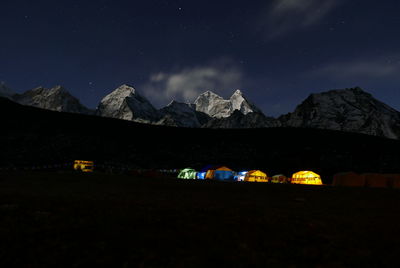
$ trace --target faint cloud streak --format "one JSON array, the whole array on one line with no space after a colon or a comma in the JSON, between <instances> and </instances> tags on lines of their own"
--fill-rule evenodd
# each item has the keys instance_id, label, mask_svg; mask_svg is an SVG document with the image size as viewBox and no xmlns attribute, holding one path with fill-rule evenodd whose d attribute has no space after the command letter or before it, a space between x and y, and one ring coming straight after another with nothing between
<instances>
[{"instance_id":1,"label":"faint cloud streak","mask_svg":"<svg viewBox=\"0 0 400 268\"><path fill-rule=\"evenodd\" d=\"M307 28L318 23L337 7L341 2L341 0L275 0L269 8L261 21L262 24L266 31L267 38L271 39L282 36L295 30Z\"/></svg>"},{"instance_id":2,"label":"faint cloud streak","mask_svg":"<svg viewBox=\"0 0 400 268\"><path fill-rule=\"evenodd\" d=\"M213 64L184 68L174 72L160 72L150 75L149 80L143 87L145 95L153 100L160 105L164 105L172 100L177 100L187 102L192 102L200 94L207 90L211 90L217 93L221 93L227 90L231 91L241 86L243 75L241 70L230 62L224 60Z\"/></svg>"}]
</instances>

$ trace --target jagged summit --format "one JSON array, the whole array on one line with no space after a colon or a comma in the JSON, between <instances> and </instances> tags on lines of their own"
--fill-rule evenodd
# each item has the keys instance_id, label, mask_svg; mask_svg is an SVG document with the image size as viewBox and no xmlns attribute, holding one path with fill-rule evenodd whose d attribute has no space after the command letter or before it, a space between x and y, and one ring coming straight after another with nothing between
<instances>
[{"instance_id":1,"label":"jagged summit","mask_svg":"<svg viewBox=\"0 0 400 268\"><path fill-rule=\"evenodd\" d=\"M93 113L90 110L80 103L80 101L69 93L64 87L59 85L49 89L42 87L37 87L22 94L16 94L12 96L13 100L21 104L55 111L77 113L89 114Z\"/></svg>"},{"instance_id":2,"label":"jagged summit","mask_svg":"<svg viewBox=\"0 0 400 268\"><path fill-rule=\"evenodd\" d=\"M243 94L242 90L238 89L234 91L236 92L233 93L233 95L243 95Z\"/></svg>"},{"instance_id":3,"label":"jagged summit","mask_svg":"<svg viewBox=\"0 0 400 268\"><path fill-rule=\"evenodd\" d=\"M257 107L247 100L242 91L238 89L234 92L232 96L227 100L216 94L210 91L207 91L199 96L194 103L197 111L203 112L214 118L223 118L231 116L236 109L245 114L253 112L263 113Z\"/></svg>"},{"instance_id":4,"label":"jagged summit","mask_svg":"<svg viewBox=\"0 0 400 268\"><path fill-rule=\"evenodd\" d=\"M364 91L360 87L338 90L333 90L320 93L312 94L296 108L295 112L282 116L280 119L284 126L318 128L362 133L396 139L400 137L400 113L389 106L377 100L370 94Z\"/></svg>"},{"instance_id":5,"label":"jagged summit","mask_svg":"<svg viewBox=\"0 0 400 268\"><path fill-rule=\"evenodd\" d=\"M97 109L96 113L100 116L110 117L115 118L140 122L150 123L158 121L160 118L160 114L145 97L141 96L135 88L129 85L125 84L119 87L103 98L100 103Z\"/></svg>"},{"instance_id":6,"label":"jagged summit","mask_svg":"<svg viewBox=\"0 0 400 268\"><path fill-rule=\"evenodd\" d=\"M124 98L132 96L136 94L141 95L137 93L136 89L132 86L125 84L123 85L122 85L117 88L109 94L102 99L105 100L103 99L116 98Z\"/></svg>"},{"instance_id":7,"label":"jagged summit","mask_svg":"<svg viewBox=\"0 0 400 268\"><path fill-rule=\"evenodd\" d=\"M205 92L200 94L199 97L203 95L206 96L216 96L220 98L223 98L214 92L210 90L208 90L206 91Z\"/></svg>"},{"instance_id":8,"label":"jagged summit","mask_svg":"<svg viewBox=\"0 0 400 268\"><path fill-rule=\"evenodd\" d=\"M234 92L234 94L230 97L230 101L232 104L232 112L236 110L238 110L241 112L245 115L249 113L254 113L252 112L261 113L262 115L262 111L253 104L244 96L243 92L239 89Z\"/></svg>"}]
</instances>

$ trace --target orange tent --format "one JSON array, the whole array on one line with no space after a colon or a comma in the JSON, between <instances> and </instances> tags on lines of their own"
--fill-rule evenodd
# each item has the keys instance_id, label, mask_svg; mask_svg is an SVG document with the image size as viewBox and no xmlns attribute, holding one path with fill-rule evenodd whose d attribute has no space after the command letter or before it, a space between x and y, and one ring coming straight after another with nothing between
<instances>
[{"instance_id":1,"label":"orange tent","mask_svg":"<svg viewBox=\"0 0 400 268\"><path fill-rule=\"evenodd\" d=\"M322 181L320 175L317 174L311 171L299 171L301 172L294 173L292 176L292 178L291 183L296 184L315 185L322 185Z\"/></svg>"},{"instance_id":2,"label":"orange tent","mask_svg":"<svg viewBox=\"0 0 400 268\"><path fill-rule=\"evenodd\" d=\"M390 185L390 179L384 174L369 173L361 175L364 176L366 182L366 186L368 187L379 188L388 188Z\"/></svg>"},{"instance_id":3,"label":"orange tent","mask_svg":"<svg viewBox=\"0 0 400 268\"><path fill-rule=\"evenodd\" d=\"M388 179L389 180L388 182L392 188L400 188L400 174L385 174L385 175Z\"/></svg>"},{"instance_id":4,"label":"orange tent","mask_svg":"<svg viewBox=\"0 0 400 268\"><path fill-rule=\"evenodd\" d=\"M333 182L332 186L344 186L357 187L361 187L365 186L365 177L356 173L352 172L348 172L344 173L339 173L334 175Z\"/></svg>"}]
</instances>

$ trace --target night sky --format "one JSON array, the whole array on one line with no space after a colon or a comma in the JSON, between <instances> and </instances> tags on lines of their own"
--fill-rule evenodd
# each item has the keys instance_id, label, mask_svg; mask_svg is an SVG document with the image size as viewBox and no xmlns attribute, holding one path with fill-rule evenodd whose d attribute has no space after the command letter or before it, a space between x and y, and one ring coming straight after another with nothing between
<instances>
[{"instance_id":1,"label":"night sky","mask_svg":"<svg viewBox=\"0 0 400 268\"><path fill-rule=\"evenodd\" d=\"M400 111L400 1L344 0L208 1L165 1L161 0L133 1L104 0L88 1L79 0L35 1L2 0L0 4L0 80L19 93L38 86L50 87L61 84L90 108L94 108L103 97L121 84L131 84L157 107L168 104L170 100L191 101L200 93L210 89L226 98L239 88L268 115L276 116L291 111L311 93L340 88L359 86Z\"/></svg>"}]
</instances>

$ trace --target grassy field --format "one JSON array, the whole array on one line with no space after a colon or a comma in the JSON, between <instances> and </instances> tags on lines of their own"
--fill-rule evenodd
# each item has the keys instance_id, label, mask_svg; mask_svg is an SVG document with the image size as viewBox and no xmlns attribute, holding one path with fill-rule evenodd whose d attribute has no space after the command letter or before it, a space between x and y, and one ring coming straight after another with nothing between
<instances>
[{"instance_id":1,"label":"grassy field","mask_svg":"<svg viewBox=\"0 0 400 268\"><path fill-rule=\"evenodd\" d=\"M399 264L400 240L400 191L387 189L341 188L312 186L229 183L140 178L124 175L55 173L9 173L0 175L0 267L88 267L93 264L99 267L204 267L208 266L231 267L359 267L371 266L381 267Z\"/></svg>"}]
</instances>

